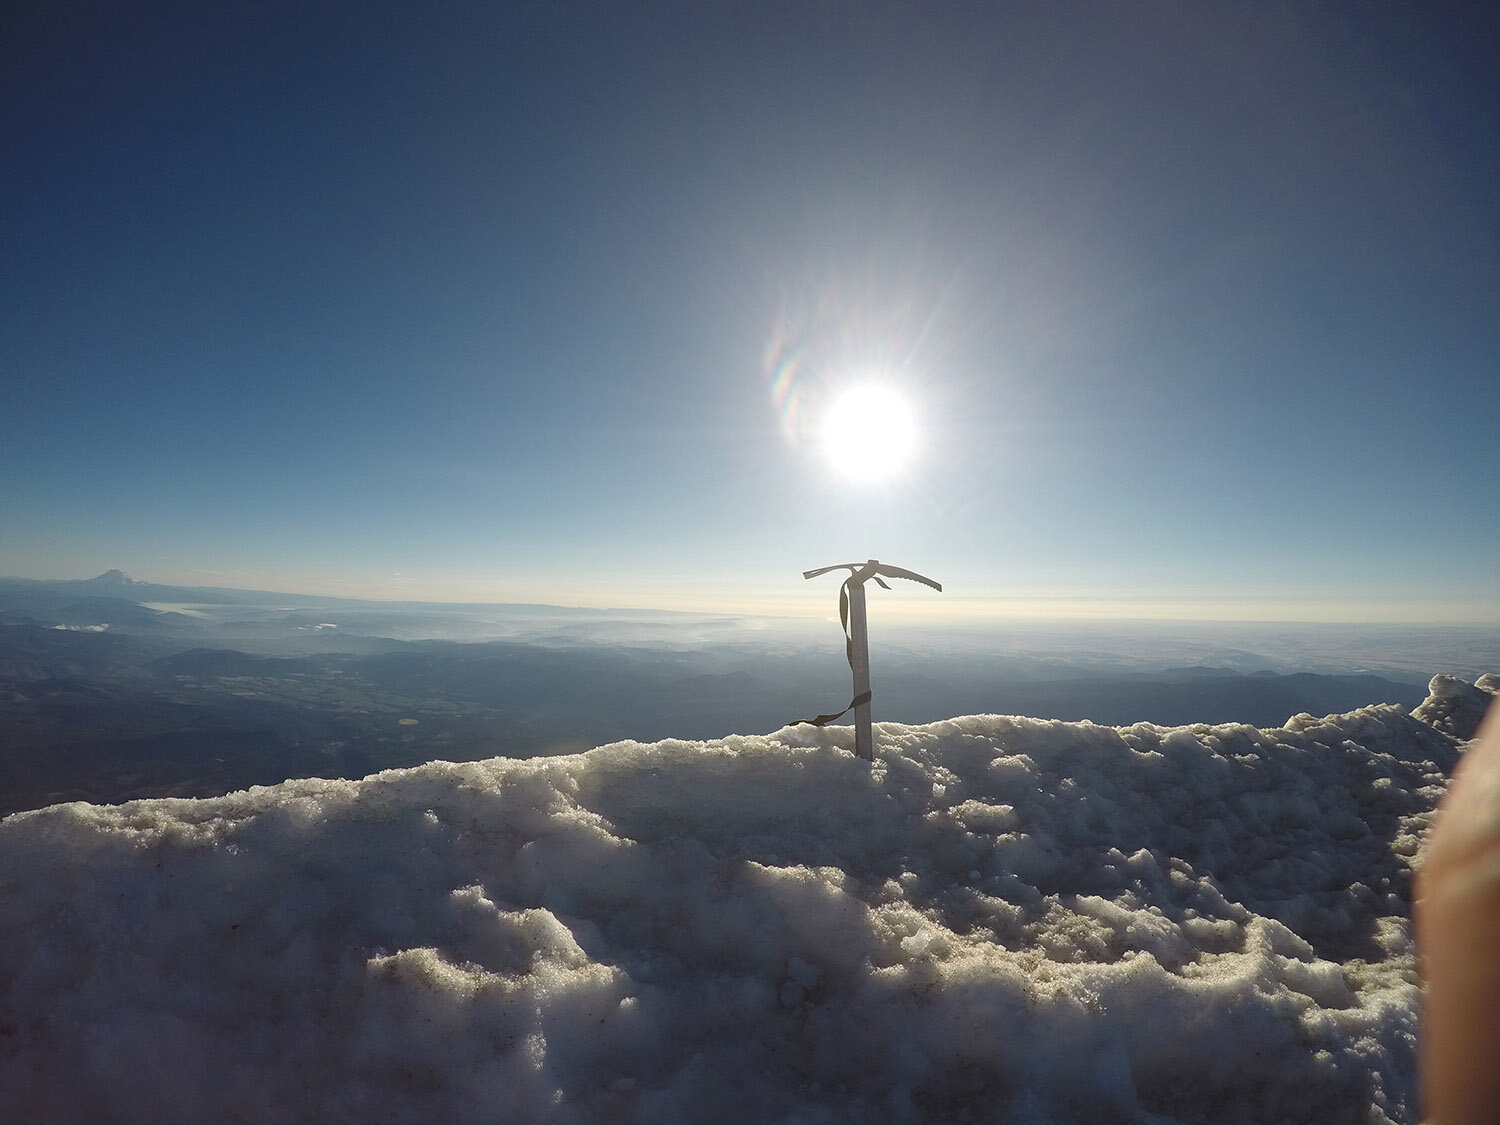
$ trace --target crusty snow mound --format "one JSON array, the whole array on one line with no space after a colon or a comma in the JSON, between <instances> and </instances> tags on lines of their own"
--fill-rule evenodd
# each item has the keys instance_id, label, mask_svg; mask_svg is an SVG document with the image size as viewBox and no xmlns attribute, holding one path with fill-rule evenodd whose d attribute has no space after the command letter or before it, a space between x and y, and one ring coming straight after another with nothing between
<instances>
[{"instance_id":1,"label":"crusty snow mound","mask_svg":"<svg viewBox=\"0 0 1500 1125\"><path fill-rule=\"evenodd\" d=\"M1493 674L1482 675L1473 685L1457 677L1439 674L1431 679L1429 686L1429 697L1412 712L1419 719L1457 738L1466 740L1474 737L1485 715L1500 694L1500 676Z\"/></svg>"},{"instance_id":2,"label":"crusty snow mound","mask_svg":"<svg viewBox=\"0 0 1500 1125\"><path fill-rule=\"evenodd\" d=\"M769 736L608 746L571 757L426 766L350 781L302 780L206 800L150 799L112 808L70 803L0 821L0 1119L12 1121L720 1122L1416 1122L1414 1047L1419 993L1408 913L1412 865L1462 743L1391 706L1263 730L1243 726L1122 728L980 715L922 726L878 725L874 767L851 756L849 729L790 728Z\"/></svg>"}]
</instances>

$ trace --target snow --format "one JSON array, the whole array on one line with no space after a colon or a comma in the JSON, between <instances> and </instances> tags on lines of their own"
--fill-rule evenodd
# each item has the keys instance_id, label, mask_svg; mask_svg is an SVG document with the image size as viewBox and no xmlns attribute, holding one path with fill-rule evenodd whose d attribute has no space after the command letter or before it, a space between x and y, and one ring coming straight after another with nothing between
<instances>
[{"instance_id":1,"label":"snow","mask_svg":"<svg viewBox=\"0 0 1500 1125\"><path fill-rule=\"evenodd\" d=\"M798 728L704 742L618 743L569 757L426 765L351 781L305 779L209 799L58 805L0 821L0 1119L53 1121L840 1122L1417 1122L1415 1043L1419 991L1409 918L1411 872L1462 741L1389 705L1329 717L1294 716L1284 728L1101 726L979 715L921 726L878 724L874 765L853 758L850 728Z\"/></svg>"},{"instance_id":2,"label":"snow","mask_svg":"<svg viewBox=\"0 0 1500 1125\"><path fill-rule=\"evenodd\" d=\"M1463 740L1473 739L1489 708L1500 694L1500 675L1492 674L1481 675L1473 685L1453 676L1439 675L1433 677L1429 685L1429 696L1414 712L1416 717Z\"/></svg>"}]
</instances>

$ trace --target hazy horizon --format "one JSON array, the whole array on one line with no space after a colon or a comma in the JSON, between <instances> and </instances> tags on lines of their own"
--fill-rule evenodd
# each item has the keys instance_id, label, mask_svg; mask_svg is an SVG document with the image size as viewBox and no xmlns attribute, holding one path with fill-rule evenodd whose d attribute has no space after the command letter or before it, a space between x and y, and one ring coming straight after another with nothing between
<instances>
[{"instance_id":1,"label":"hazy horizon","mask_svg":"<svg viewBox=\"0 0 1500 1125\"><path fill-rule=\"evenodd\" d=\"M1415 607L1376 601L1328 600L1312 606L1284 601L1165 599L1022 597L969 597L949 586L937 597L896 586L891 593L880 592L876 611L882 620L903 628L972 629L983 631L1005 626L1173 625L1208 626L1321 626L1500 627L1500 604L1492 617L1474 605L1455 606L1450 614L1418 615ZM836 620L837 578L803 582L798 574L784 583L785 592L693 600L690 594L673 597L645 594L636 602L550 600L544 597L483 598L441 597L436 591L374 592L358 583L318 582L274 584L274 577L243 572L175 572L179 577L146 577L125 567L113 566L83 574L0 573L0 581L65 582L91 581L114 571L150 585L229 590L382 603L458 607L512 605L580 611L777 618L800 622ZM267 585L241 584L261 578ZM1195 605L1201 612L1186 612Z\"/></svg>"},{"instance_id":2,"label":"hazy horizon","mask_svg":"<svg viewBox=\"0 0 1500 1125\"><path fill-rule=\"evenodd\" d=\"M737 652L746 661L790 651L842 653L837 580L826 582L821 600L803 615L619 606L599 607L507 602L473 603L368 600L320 593L154 584L114 569L85 579L0 578L2 609L35 614L56 630L133 632L143 624L134 614L112 615L105 606L141 606L158 614L158 624L182 642L263 652L334 651L361 638L473 643L495 642L687 652ZM1153 673L1196 667L1252 672L1387 675L1418 684L1438 673L1474 677L1500 667L1500 630L1485 622L1337 622L1133 618L955 617L931 612L949 596L896 581L890 591L874 589L870 596L871 643L887 670L894 659L910 672L943 668L959 681L997 671L988 662L1004 661L1002 677L1051 669L1063 675ZM28 603L26 589L52 590L62 595ZM308 650L308 630L325 635ZM89 597L75 603L68 592L79 588Z\"/></svg>"}]
</instances>

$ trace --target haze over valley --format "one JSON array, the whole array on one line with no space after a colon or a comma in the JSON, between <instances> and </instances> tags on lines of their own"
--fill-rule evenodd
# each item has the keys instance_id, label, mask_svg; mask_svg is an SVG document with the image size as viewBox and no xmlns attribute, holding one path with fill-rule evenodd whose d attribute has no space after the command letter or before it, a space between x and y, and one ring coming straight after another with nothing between
<instances>
[{"instance_id":1,"label":"haze over valley","mask_svg":"<svg viewBox=\"0 0 1500 1125\"><path fill-rule=\"evenodd\" d=\"M357 777L437 759L458 761L568 753L619 740L698 739L767 732L842 705L850 690L838 622L531 606L394 604L226 589L177 588L138 581L116 571L83 581L0 580L0 813L76 799L109 803L150 796L209 796L297 777ZM1486 629L1125 623L1029 623L1009 631L920 630L881 622L876 601L872 629L876 721L924 723L960 714L993 713L1114 724L1248 723L1275 727L1297 713L1330 714L1378 702L1414 706L1439 671L1471 679L1500 662L1500 641Z\"/></svg>"}]
</instances>

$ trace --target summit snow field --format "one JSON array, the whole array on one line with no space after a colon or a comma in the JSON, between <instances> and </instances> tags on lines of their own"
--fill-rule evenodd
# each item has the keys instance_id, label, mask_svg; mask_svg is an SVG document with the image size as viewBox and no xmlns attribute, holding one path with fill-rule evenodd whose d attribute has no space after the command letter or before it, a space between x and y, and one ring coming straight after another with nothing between
<instances>
[{"instance_id":1,"label":"summit snow field","mask_svg":"<svg viewBox=\"0 0 1500 1125\"><path fill-rule=\"evenodd\" d=\"M1388 704L1280 726L1114 727L987 715L914 726L878 724L874 766L852 757L850 729L793 727L764 736L606 745L572 757L431 764L349 780L299 780L210 798L57 805L0 820L0 1116L14 1121L759 1122L1417 1122L1416 1045L1419 988L1410 921L1411 873L1477 708L1500 684L1439 679L1415 713Z\"/></svg>"}]
</instances>

